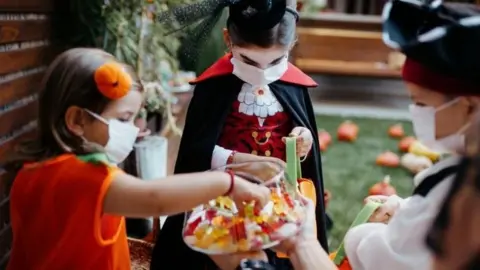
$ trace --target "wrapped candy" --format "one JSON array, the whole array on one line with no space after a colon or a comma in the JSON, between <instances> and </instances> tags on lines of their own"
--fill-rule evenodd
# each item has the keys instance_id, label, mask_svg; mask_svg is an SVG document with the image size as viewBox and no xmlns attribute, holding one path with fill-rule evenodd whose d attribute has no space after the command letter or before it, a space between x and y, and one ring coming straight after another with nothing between
<instances>
[{"instance_id":1,"label":"wrapped candy","mask_svg":"<svg viewBox=\"0 0 480 270\"><path fill-rule=\"evenodd\" d=\"M251 175L255 182L263 182L271 191L271 200L261 209L253 202L243 202L242 211L238 211L238 207L230 197L220 197L194 209L186 215L183 237L186 244L194 250L210 255L231 253L265 249L273 247L283 240L296 234L304 223L305 208L301 201L297 200L296 195L288 193L282 184L283 169L278 167L278 172L271 174L267 173L263 170L258 174L266 178L264 179ZM233 165L228 167L237 173L241 167L245 170L245 163L238 169ZM270 164L264 168L272 169L277 167ZM263 168L257 162L253 168ZM252 174L252 167L247 166L248 172Z\"/></svg>"}]
</instances>

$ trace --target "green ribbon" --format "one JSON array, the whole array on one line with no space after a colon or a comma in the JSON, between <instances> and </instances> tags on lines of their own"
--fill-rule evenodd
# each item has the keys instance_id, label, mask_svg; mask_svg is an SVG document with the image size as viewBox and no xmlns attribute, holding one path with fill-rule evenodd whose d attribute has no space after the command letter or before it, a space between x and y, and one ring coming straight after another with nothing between
<instances>
[{"instance_id":1,"label":"green ribbon","mask_svg":"<svg viewBox=\"0 0 480 270\"><path fill-rule=\"evenodd\" d=\"M298 183L297 180L302 177L301 167L299 158L296 152L296 137L286 137L286 177L287 181L290 185L291 188L295 188L295 191L298 187Z\"/></svg>"},{"instance_id":2,"label":"green ribbon","mask_svg":"<svg viewBox=\"0 0 480 270\"><path fill-rule=\"evenodd\" d=\"M367 223L369 219L372 215L381 205L381 204L376 202L368 201L357 215L350 227L349 229L361 224ZM333 261L338 266L342 263L346 256L345 250L344 247L344 240L343 240L338 249L335 257Z\"/></svg>"}]
</instances>

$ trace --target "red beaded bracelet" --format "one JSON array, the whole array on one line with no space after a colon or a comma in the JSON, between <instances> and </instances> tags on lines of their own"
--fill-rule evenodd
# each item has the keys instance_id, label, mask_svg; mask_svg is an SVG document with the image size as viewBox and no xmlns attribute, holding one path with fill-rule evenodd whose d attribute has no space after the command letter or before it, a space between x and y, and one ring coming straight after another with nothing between
<instances>
[{"instance_id":1,"label":"red beaded bracelet","mask_svg":"<svg viewBox=\"0 0 480 270\"><path fill-rule=\"evenodd\" d=\"M230 184L229 188L225 194L222 196L228 196L232 193L234 189L235 179L235 175L233 171L234 170L228 169L226 171L230 176Z\"/></svg>"},{"instance_id":2,"label":"red beaded bracelet","mask_svg":"<svg viewBox=\"0 0 480 270\"><path fill-rule=\"evenodd\" d=\"M235 153L236 155L237 151L232 151L227 159L227 160L226 164L229 165L229 164L233 164Z\"/></svg>"}]
</instances>

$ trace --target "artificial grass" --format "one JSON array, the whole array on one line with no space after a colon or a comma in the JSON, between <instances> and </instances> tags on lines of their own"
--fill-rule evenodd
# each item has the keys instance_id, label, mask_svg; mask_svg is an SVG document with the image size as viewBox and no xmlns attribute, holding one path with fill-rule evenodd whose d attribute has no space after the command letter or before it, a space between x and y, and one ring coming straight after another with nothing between
<instances>
[{"instance_id":1,"label":"artificial grass","mask_svg":"<svg viewBox=\"0 0 480 270\"><path fill-rule=\"evenodd\" d=\"M338 247L351 223L362 207L364 198L368 195L368 191L371 186L380 181L388 174L391 178L391 183L397 190L399 196L409 196L413 189L412 175L403 168L386 168L377 166L375 162L377 155L388 150L398 153L398 140L389 137L387 131L390 126L397 123L402 123L407 135L412 134L412 128L410 123L396 120L385 120L361 118L348 118L336 116L326 116L322 115L317 117L318 128L328 131L332 136L332 145L322 154L323 174L325 187L333 194L327 209L334 222L334 226L329 235L330 249L333 250ZM351 120L359 126L359 135L357 141L350 143L337 141L336 136L337 127L345 120Z\"/></svg>"}]
</instances>

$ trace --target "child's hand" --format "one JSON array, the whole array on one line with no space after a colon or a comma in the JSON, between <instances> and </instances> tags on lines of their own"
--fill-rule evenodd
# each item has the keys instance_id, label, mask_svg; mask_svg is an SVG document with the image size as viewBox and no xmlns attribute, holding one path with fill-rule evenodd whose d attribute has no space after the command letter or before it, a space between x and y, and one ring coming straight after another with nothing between
<instances>
[{"instance_id":1,"label":"child's hand","mask_svg":"<svg viewBox=\"0 0 480 270\"><path fill-rule=\"evenodd\" d=\"M306 213L304 224L301 229L299 233L283 241L272 249L278 252L287 253L287 254L292 251L298 246L302 246L306 243L313 242L318 246L318 241L316 236L315 227L316 220L315 219L315 206L311 200L298 193L299 198L304 204L306 207Z\"/></svg>"},{"instance_id":2,"label":"child's hand","mask_svg":"<svg viewBox=\"0 0 480 270\"><path fill-rule=\"evenodd\" d=\"M400 206L400 201L404 200L396 195L388 196L378 195L370 196L365 199L365 202L371 200L382 204L369 219L369 222L388 223L391 217L393 216Z\"/></svg>"},{"instance_id":3,"label":"child's hand","mask_svg":"<svg viewBox=\"0 0 480 270\"><path fill-rule=\"evenodd\" d=\"M307 155L311 149L313 142L313 138L312 134L309 129L308 129L304 127L296 127L290 132L289 136L291 137L295 137L296 139L296 143L297 155L301 157L303 157ZM284 143L285 142L285 138L283 138Z\"/></svg>"},{"instance_id":4,"label":"child's hand","mask_svg":"<svg viewBox=\"0 0 480 270\"><path fill-rule=\"evenodd\" d=\"M267 204L270 199L270 195L271 193L270 189L265 186L250 182L238 176L235 176L234 185L233 189L230 194L230 197L235 201L236 205L240 208L244 202L249 202L253 201L257 202L256 207L262 207ZM241 211L241 209L238 210Z\"/></svg>"}]
</instances>

